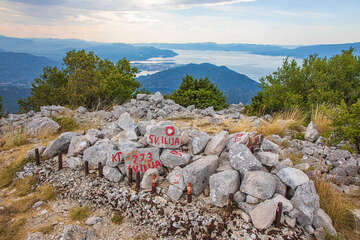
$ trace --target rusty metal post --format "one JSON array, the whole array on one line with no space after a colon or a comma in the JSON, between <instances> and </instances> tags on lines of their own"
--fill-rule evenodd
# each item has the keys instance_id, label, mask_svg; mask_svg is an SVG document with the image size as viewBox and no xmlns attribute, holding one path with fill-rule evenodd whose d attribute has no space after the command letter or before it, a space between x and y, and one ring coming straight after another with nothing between
<instances>
[{"instance_id":1,"label":"rusty metal post","mask_svg":"<svg viewBox=\"0 0 360 240\"><path fill-rule=\"evenodd\" d=\"M99 177L104 177L103 172L103 167L101 162L99 162L98 165L98 169Z\"/></svg>"},{"instance_id":2,"label":"rusty metal post","mask_svg":"<svg viewBox=\"0 0 360 240\"><path fill-rule=\"evenodd\" d=\"M58 168L59 172L61 169L62 171L63 165L62 153L59 153L58 156Z\"/></svg>"},{"instance_id":3,"label":"rusty metal post","mask_svg":"<svg viewBox=\"0 0 360 240\"><path fill-rule=\"evenodd\" d=\"M278 206L276 210L275 225L278 229L281 225L281 221L282 211L282 202L280 202L279 201Z\"/></svg>"},{"instance_id":4,"label":"rusty metal post","mask_svg":"<svg viewBox=\"0 0 360 240\"><path fill-rule=\"evenodd\" d=\"M36 148L35 151L35 155L36 165L38 165L39 167L40 163L40 156L38 148Z\"/></svg>"},{"instance_id":5,"label":"rusty metal post","mask_svg":"<svg viewBox=\"0 0 360 240\"><path fill-rule=\"evenodd\" d=\"M190 203L191 203L192 199L192 186L190 181L187 185L187 202Z\"/></svg>"},{"instance_id":6,"label":"rusty metal post","mask_svg":"<svg viewBox=\"0 0 360 240\"><path fill-rule=\"evenodd\" d=\"M232 193L229 194L228 203L227 209L228 211L228 215L230 216L232 212L233 206L233 204L234 194Z\"/></svg>"},{"instance_id":7,"label":"rusty metal post","mask_svg":"<svg viewBox=\"0 0 360 240\"><path fill-rule=\"evenodd\" d=\"M152 178L152 189L151 193L154 194L156 193L156 181L157 175L153 175Z\"/></svg>"},{"instance_id":8,"label":"rusty metal post","mask_svg":"<svg viewBox=\"0 0 360 240\"><path fill-rule=\"evenodd\" d=\"M140 173L138 170L136 173L136 190L137 192L140 191Z\"/></svg>"},{"instance_id":9,"label":"rusty metal post","mask_svg":"<svg viewBox=\"0 0 360 240\"><path fill-rule=\"evenodd\" d=\"M132 181L132 174L133 172L131 167L130 166L129 171L128 182L131 187Z\"/></svg>"},{"instance_id":10,"label":"rusty metal post","mask_svg":"<svg viewBox=\"0 0 360 240\"><path fill-rule=\"evenodd\" d=\"M87 161L85 161L85 176L88 176L89 172L89 162Z\"/></svg>"}]
</instances>

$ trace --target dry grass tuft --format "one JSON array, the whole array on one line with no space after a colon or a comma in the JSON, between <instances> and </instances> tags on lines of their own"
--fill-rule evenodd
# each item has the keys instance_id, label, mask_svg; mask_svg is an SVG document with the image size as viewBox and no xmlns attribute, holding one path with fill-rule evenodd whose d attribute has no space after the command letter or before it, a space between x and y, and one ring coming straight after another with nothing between
<instances>
[{"instance_id":1,"label":"dry grass tuft","mask_svg":"<svg viewBox=\"0 0 360 240\"><path fill-rule=\"evenodd\" d=\"M292 162L294 166L301 163L302 155L300 152L286 152L286 153L282 155L283 160L284 159L289 158Z\"/></svg>"},{"instance_id":2,"label":"dry grass tuft","mask_svg":"<svg viewBox=\"0 0 360 240\"><path fill-rule=\"evenodd\" d=\"M14 186L16 190L16 196L21 197L22 197L32 192L36 189L36 185L39 181L38 177L34 176L28 176L23 179L19 179L15 182Z\"/></svg>"},{"instance_id":3,"label":"dry grass tuft","mask_svg":"<svg viewBox=\"0 0 360 240\"><path fill-rule=\"evenodd\" d=\"M54 226L51 224L47 224L49 225L44 225L36 229L34 232L40 232L44 234L48 234L52 232L54 230Z\"/></svg>"},{"instance_id":4,"label":"dry grass tuft","mask_svg":"<svg viewBox=\"0 0 360 240\"><path fill-rule=\"evenodd\" d=\"M136 235L133 240L146 240L153 237L151 237L151 236L146 233L141 233L137 235Z\"/></svg>"},{"instance_id":5,"label":"dry grass tuft","mask_svg":"<svg viewBox=\"0 0 360 240\"><path fill-rule=\"evenodd\" d=\"M256 131L256 128L252 122L247 119L243 119L239 121L229 120L224 123L228 126L228 129L230 134L244 131L249 132Z\"/></svg>"},{"instance_id":6,"label":"dry grass tuft","mask_svg":"<svg viewBox=\"0 0 360 240\"><path fill-rule=\"evenodd\" d=\"M357 239L354 232L354 220L351 211L354 207L353 202L342 193L334 189L329 182L322 178L318 177L314 179L315 186L320 199L320 205L323 210L329 215L333 222L333 224L337 231L344 235L348 239Z\"/></svg>"},{"instance_id":7,"label":"dry grass tuft","mask_svg":"<svg viewBox=\"0 0 360 240\"><path fill-rule=\"evenodd\" d=\"M90 216L91 212L91 208L88 206L84 206L82 207L76 207L71 209L69 213L69 216L71 220L76 221L81 221L85 219Z\"/></svg>"},{"instance_id":8,"label":"dry grass tuft","mask_svg":"<svg viewBox=\"0 0 360 240\"><path fill-rule=\"evenodd\" d=\"M29 143L28 139L29 137L26 133L24 129L20 128L12 128L5 134L0 137L0 151L5 150L7 150L16 147L28 144Z\"/></svg>"},{"instance_id":9,"label":"dry grass tuft","mask_svg":"<svg viewBox=\"0 0 360 240\"><path fill-rule=\"evenodd\" d=\"M17 171L18 171L22 170L25 165L29 160L27 159L25 159L24 155L20 154L19 156L6 167L2 168L0 171L0 188L3 188L8 186L12 183Z\"/></svg>"},{"instance_id":10,"label":"dry grass tuft","mask_svg":"<svg viewBox=\"0 0 360 240\"><path fill-rule=\"evenodd\" d=\"M335 110L335 108L330 106L321 106L317 105L317 107L313 110L311 118L312 120L315 124L320 135L323 136L328 136L334 129L332 125L333 123L330 116L330 112L336 111Z\"/></svg>"},{"instance_id":11,"label":"dry grass tuft","mask_svg":"<svg viewBox=\"0 0 360 240\"><path fill-rule=\"evenodd\" d=\"M295 109L275 114L271 122L261 122L257 129L257 132L262 134L265 136L267 136L275 134L280 136L283 137L287 134L288 130L302 131L302 126L304 125L305 117L300 109L301 108L293 108Z\"/></svg>"}]
</instances>

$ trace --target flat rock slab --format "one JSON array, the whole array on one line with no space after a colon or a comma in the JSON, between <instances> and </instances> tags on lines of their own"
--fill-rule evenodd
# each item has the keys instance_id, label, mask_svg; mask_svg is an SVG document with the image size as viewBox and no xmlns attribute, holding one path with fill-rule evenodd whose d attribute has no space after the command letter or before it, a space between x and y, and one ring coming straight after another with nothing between
<instances>
[{"instance_id":1,"label":"flat rock slab","mask_svg":"<svg viewBox=\"0 0 360 240\"><path fill-rule=\"evenodd\" d=\"M148 144L155 147L162 148L175 149L180 147L181 145L181 131L175 126L171 123L167 125L157 124L159 125L151 125L147 127L145 137L147 144Z\"/></svg>"},{"instance_id":2,"label":"flat rock slab","mask_svg":"<svg viewBox=\"0 0 360 240\"><path fill-rule=\"evenodd\" d=\"M309 182L309 179L307 175L302 171L298 169L294 168L286 167L287 168L283 168L278 171L277 175L281 180L283 182L288 186L294 189L298 186L306 183Z\"/></svg>"},{"instance_id":3,"label":"flat rock slab","mask_svg":"<svg viewBox=\"0 0 360 240\"><path fill-rule=\"evenodd\" d=\"M262 169L262 165L260 162L251 152L244 144L238 143L233 145L232 146L229 151L229 157L230 163L233 168L237 170L243 175L248 171L258 170Z\"/></svg>"},{"instance_id":4,"label":"flat rock slab","mask_svg":"<svg viewBox=\"0 0 360 240\"><path fill-rule=\"evenodd\" d=\"M244 178L241 184L240 191L244 193L248 194L252 196L263 200L271 198L274 195L276 188L277 183L272 174L266 172L260 171L249 171L245 173Z\"/></svg>"},{"instance_id":5,"label":"flat rock slab","mask_svg":"<svg viewBox=\"0 0 360 240\"><path fill-rule=\"evenodd\" d=\"M145 173L141 181L141 183L140 185L142 189L147 190L151 190L152 188L152 184L153 176L156 176L155 181L158 182L158 178L159 174L158 170L153 168L149 168Z\"/></svg>"},{"instance_id":6,"label":"flat rock slab","mask_svg":"<svg viewBox=\"0 0 360 240\"><path fill-rule=\"evenodd\" d=\"M221 132L214 136L209 142L206 147L205 152L206 155L218 155L222 152L225 147L227 142L228 132L226 131L221 131Z\"/></svg>"},{"instance_id":7,"label":"flat rock slab","mask_svg":"<svg viewBox=\"0 0 360 240\"><path fill-rule=\"evenodd\" d=\"M189 163L191 156L190 154L177 150L173 150L165 149L162 153L160 157L160 162L166 167L173 168L177 166L183 166Z\"/></svg>"},{"instance_id":8,"label":"flat rock slab","mask_svg":"<svg viewBox=\"0 0 360 240\"><path fill-rule=\"evenodd\" d=\"M219 207L223 207L227 205L228 203L229 194L231 193L235 193L239 188L240 182L240 177L239 173L235 170L225 170L225 171L215 174L211 175L209 180L210 184L210 202L214 205Z\"/></svg>"},{"instance_id":9,"label":"flat rock slab","mask_svg":"<svg viewBox=\"0 0 360 240\"><path fill-rule=\"evenodd\" d=\"M196 196L200 195L207 185L208 185L209 181L209 177L214 173L217 168L219 163L218 158L216 155L210 155L208 156L202 157L202 158L186 166L183 170L184 182L186 186L189 181L192 185L192 193Z\"/></svg>"}]
</instances>

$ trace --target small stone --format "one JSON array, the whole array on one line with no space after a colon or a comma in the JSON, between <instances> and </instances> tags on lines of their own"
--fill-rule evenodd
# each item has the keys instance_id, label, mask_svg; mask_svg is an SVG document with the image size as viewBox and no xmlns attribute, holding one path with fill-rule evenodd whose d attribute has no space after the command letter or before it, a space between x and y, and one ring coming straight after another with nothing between
<instances>
[{"instance_id":1,"label":"small stone","mask_svg":"<svg viewBox=\"0 0 360 240\"><path fill-rule=\"evenodd\" d=\"M210 202L214 205L219 207L223 207L227 205L228 201L228 198L230 193L234 193L239 189L240 181L240 177L239 173L235 170L225 170L225 171L211 175L209 180L210 184Z\"/></svg>"},{"instance_id":2,"label":"small stone","mask_svg":"<svg viewBox=\"0 0 360 240\"><path fill-rule=\"evenodd\" d=\"M220 155L220 154L223 150L225 147L227 141L228 133L227 131L222 131L216 135L213 137L212 137L210 141L207 145L204 152L205 152L206 155Z\"/></svg>"},{"instance_id":3,"label":"small stone","mask_svg":"<svg viewBox=\"0 0 360 240\"><path fill-rule=\"evenodd\" d=\"M88 218L87 219L85 222L86 225L91 226L96 224L102 221L102 218L100 217L93 216Z\"/></svg>"},{"instance_id":4,"label":"small stone","mask_svg":"<svg viewBox=\"0 0 360 240\"><path fill-rule=\"evenodd\" d=\"M304 136L305 140L312 142L314 142L319 138L319 134L317 129L314 123L313 122L312 120L307 127L306 130L306 131Z\"/></svg>"},{"instance_id":5,"label":"small stone","mask_svg":"<svg viewBox=\"0 0 360 240\"><path fill-rule=\"evenodd\" d=\"M257 204L261 202L261 199L254 197L250 195L247 195L246 198L246 202L252 204Z\"/></svg>"},{"instance_id":6,"label":"small stone","mask_svg":"<svg viewBox=\"0 0 360 240\"><path fill-rule=\"evenodd\" d=\"M140 185L142 189L147 190L151 190L152 188L152 180L153 176L156 176L156 182L158 182L158 179L159 173L157 169L149 168L151 169L146 170L145 174L144 174Z\"/></svg>"},{"instance_id":7,"label":"small stone","mask_svg":"<svg viewBox=\"0 0 360 240\"><path fill-rule=\"evenodd\" d=\"M270 152L258 152L257 155L258 158L263 165L270 167L272 167L279 163L279 154L274 153Z\"/></svg>"}]
</instances>

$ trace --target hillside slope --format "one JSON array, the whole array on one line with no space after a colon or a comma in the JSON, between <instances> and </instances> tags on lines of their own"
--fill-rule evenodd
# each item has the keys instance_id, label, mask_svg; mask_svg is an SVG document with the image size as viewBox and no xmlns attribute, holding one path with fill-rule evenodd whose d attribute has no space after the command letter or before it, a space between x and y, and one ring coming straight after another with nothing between
<instances>
[{"instance_id":1,"label":"hillside slope","mask_svg":"<svg viewBox=\"0 0 360 240\"><path fill-rule=\"evenodd\" d=\"M218 66L207 63L201 64L189 64L182 66L173 68L150 75L138 77L138 79L144 88L152 92L160 91L162 94L170 93L177 89L181 83L183 77L187 74L197 78L208 77L211 82L216 84L219 89L223 91L228 103L237 103L241 102L245 104L250 102L252 96L256 95L259 89L258 83L251 79L245 75L235 72L224 66Z\"/></svg>"},{"instance_id":2,"label":"hillside slope","mask_svg":"<svg viewBox=\"0 0 360 240\"><path fill-rule=\"evenodd\" d=\"M58 64L57 62L45 57L41 57L30 54L25 53L5 52L0 52L0 84L4 84L23 85L30 86L34 78L39 77L42 72L44 66L54 66Z\"/></svg>"}]
</instances>

